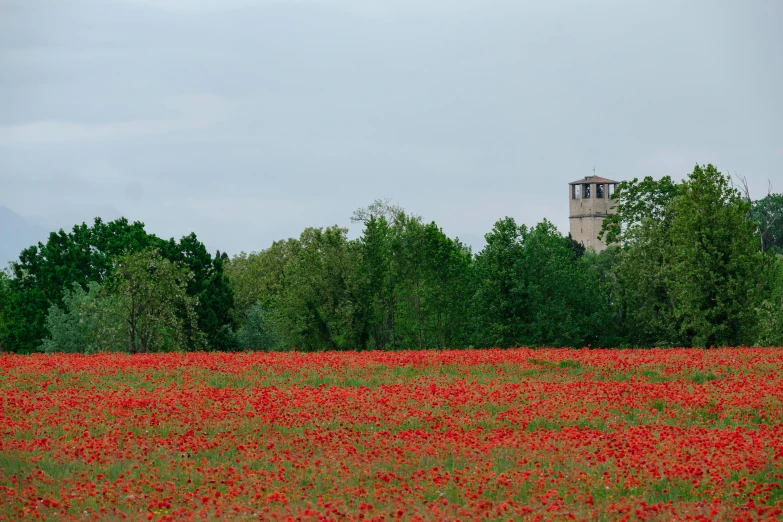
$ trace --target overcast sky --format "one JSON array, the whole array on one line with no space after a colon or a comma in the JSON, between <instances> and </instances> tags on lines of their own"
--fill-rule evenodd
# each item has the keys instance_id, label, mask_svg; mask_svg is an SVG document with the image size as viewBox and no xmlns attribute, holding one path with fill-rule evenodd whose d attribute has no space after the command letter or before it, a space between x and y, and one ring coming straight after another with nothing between
<instances>
[{"instance_id":1,"label":"overcast sky","mask_svg":"<svg viewBox=\"0 0 783 522\"><path fill-rule=\"evenodd\" d=\"M698 161L748 177L755 197L764 196L768 178L783 193L783 2L776 0L719 1L603 0L254 0L0 0L0 204L46 228L67 228L98 215L144 221L148 230L166 238L195 231L211 250L234 252L264 249L275 239L297 236L305 226L348 225L352 210L386 196L479 249L494 221L507 215L531 225L546 217L567 234L567 183L592 173L618 180L649 175L683 177Z\"/></svg>"}]
</instances>

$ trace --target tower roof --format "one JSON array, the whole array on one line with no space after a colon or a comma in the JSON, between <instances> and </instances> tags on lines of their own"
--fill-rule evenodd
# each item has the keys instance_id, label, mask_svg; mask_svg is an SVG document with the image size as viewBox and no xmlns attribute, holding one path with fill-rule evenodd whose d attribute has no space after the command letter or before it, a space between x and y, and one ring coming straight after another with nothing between
<instances>
[{"instance_id":1,"label":"tower roof","mask_svg":"<svg viewBox=\"0 0 783 522\"><path fill-rule=\"evenodd\" d=\"M585 178L569 183L569 185L590 183L603 184L618 184L619 182L598 176L586 176Z\"/></svg>"}]
</instances>

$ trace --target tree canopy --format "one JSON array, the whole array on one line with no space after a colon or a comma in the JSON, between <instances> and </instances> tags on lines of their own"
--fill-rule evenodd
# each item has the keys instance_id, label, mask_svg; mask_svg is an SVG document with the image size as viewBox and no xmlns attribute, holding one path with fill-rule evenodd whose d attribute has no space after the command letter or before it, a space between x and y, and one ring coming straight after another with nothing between
<instances>
[{"instance_id":1,"label":"tree canopy","mask_svg":"<svg viewBox=\"0 0 783 522\"><path fill-rule=\"evenodd\" d=\"M457 238L448 237L440 227L384 199L354 211L350 220L363 226L360 236L351 240L343 227L307 228L298 237L277 241L263 250L229 257L224 252L211 255L194 234L166 241L146 232L142 223L121 219L106 223L100 220L51 234L47 242L25 249L8 273L0 273L0 349L19 352L124 350L134 352L169 350L378 350L530 346L708 346L754 344L783 344L782 196L773 194L754 202L733 188L729 178L712 165L698 165L679 183L670 177L634 179L620 183L613 196L616 211L605 219L601 234L611 246L599 253L560 233L547 219L535 225L518 224L512 217L501 218L485 236L486 246L475 254Z\"/></svg>"},{"instance_id":2,"label":"tree canopy","mask_svg":"<svg viewBox=\"0 0 783 522\"><path fill-rule=\"evenodd\" d=\"M97 217L91 227L84 224L74 226L71 232L60 231L50 234L48 241L23 250L18 260L11 264L12 275L9 284L7 331L3 342L10 351L31 352L37 350L47 334L45 323L51 305L60 306L66 292L72 290L74 282L86 291L91 281L102 285L111 277L117 258L150 248L158 249L162 256L187 268L193 275L188 284L187 294L199 300L195 310L198 318L198 329L206 335L208 344L215 349L230 349L234 346L232 333L235 327L233 317L233 293L222 268L223 261L220 256L212 258L193 233L184 237L178 242L173 239L166 241L146 232L142 222L131 223L124 218L106 223Z\"/></svg>"}]
</instances>

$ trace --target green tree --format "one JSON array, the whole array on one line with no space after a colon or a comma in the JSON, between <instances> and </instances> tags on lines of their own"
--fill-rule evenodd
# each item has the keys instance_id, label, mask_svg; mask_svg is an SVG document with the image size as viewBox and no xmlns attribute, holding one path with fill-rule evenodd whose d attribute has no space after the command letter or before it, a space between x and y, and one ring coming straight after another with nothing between
<instances>
[{"instance_id":1,"label":"green tree","mask_svg":"<svg viewBox=\"0 0 783 522\"><path fill-rule=\"evenodd\" d=\"M238 331L237 336L239 346L241 350L264 351L274 351L280 347L277 334L274 329L272 321L272 316L271 312L258 304L250 307L246 315L246 320L243 325Z\"/></svg>"},{"instance_id":2,"label":"green tree","mask_svg":"<svg viewBox=\"0 0 783 522\"><path fill-rule=\"evenodd\" d=\"M45 319L52 304L59 304L66 290L71 289L74 282L86 289L90 281L102 283L111 272L113 259L127 250L132 251L147 247L157 239L147 234L142 223L130 223L124 218L107 223L96 217L93 227L83 224L75 226L70 233L61 231L51 233L47 242L32 246L22 251L18 261L11 263L12 271L8 343L10 351L25 352L35 351L46 334Z\"/></svg>"},{"instance_id":3,"label":"green tree","mask_svg":"<svg viewBox=\"0 0 783 522\"><path fill-rule=\"evenodd\" d=\"M575 259L567 237L563 237L551 223L545 220L532 228L521 227L523 249L518 272L520 276L515 292L525 300L528 315L523 318L524 329L521 341L526 344L538 346L566 346L579 347L595 343L601 339L609 314L608 303L596 278L582 258Z\"/></svg>"},{"instance_id":4,"label":"green tree","mask_svg":"<svg viewBox=\"0 0 783 522\"><path fill-rule=\"evenodd\" d=\"M428 332L426 346L434 348L457 348L467 346L470 341L470 331L469 324L472 287L472 254L470 248L460 242L458 238L454 239L450 238L433 221L423 228L423 248L425 284L423 291L425 317L426 321L424 326Z\"/></svg>"},{"instance_id":5,"label":"green tree","mask_svg":"<svg viewBox=\"0 0 783 522\"><path fill-rule=\"evenodd\" d=\"M728 178L711 165L697 166L682 185L681 194L668 205L673 216L670 231L671 239L666 261L670 268L667 281L674 313L682 339L687 345L700 346L736 345L749 342L755 323L755 312L761 288L762 261L756 234L757 224L747 218L751 208L738 191L730 187Z\"/></svg>"},{"instance_id":6,"label":"green tree","mask_svg":"<svg viewBox=\"0 0 783 522\"><path fill-rule=\"evenodd\" d=\"M496 222L491 231L485 235L486 246L477 254L475 261L476 294L474 303L475 311L473 315L475 343L480 346L512 347L520 342L523 336L522 327L523 319L527 313L527 304L518 291L518 282L521 278L519 271L521 267L520 261L522 257L522 234L514 219L507 217Z\"/></svg>"},{"instance_id":7,"label":"green tree","mask_svg":"<svg viewBox=\"0 0 783 522\"><path fill-rule=\"evenodd\" d=\"M770 266L768 272L769 291L758 309L759 320L756 344L763 346L783 346L783 255L778 255Z\"/></svg>"},{"instance_id":8,"label":"green tree","mask_svg":"<svg viewBox=\"0 0 783 522\"><path fill-rule=\"evenodd\" d=\"M8 275L6 271L0 269L0 352L7 351L6 347L9 335L9 326L8 322L10 313L11 297L10 283Z\"/></svg>"},{"instance_id":9,"label":"green tree","mask_svg":"<svg viewBox=\"0 0 783 522\"><path fill-rule=\"evenodd\" d=\"M222 272L222 259L212 259L193 233L179 241L164 241L145 231L142 222L129 223L125 218L106 223L97 217L92 226L76 225L69 234L61 230L50 235L48 241L23 250L18 261L12 263L12 278L10 282L8 329L6 343L11 351L24 352L35 351L46 334L45 319L52 304L59 305L65 292L76 282L85 290L90 282L102 284L111 276L115 260L120 256L150 248L158 248L165 257L175 262L181 262L193 271L194 276L188 287L190 297L202 297L198 308L199 326L206 330L209 342L216 348L229 349L233 341L233 294Z\"/></svg>"},{"instance_id":10,"label":"green tree","mask_svg":"<svg viewBox=\"0 0 783 522\"><path fill-rule=\"evenodd\" d=\"M583 259L591 281L595 281L598 287L599 298L602 304L600 325L596 325L594 333L596 339L595 344L608 347L627 347L629 343L626 314L627 308L627 301L626 290L620 279L619 269L622 251L618 245L611 245L599 253L592 250L585 252Z\"/></svg>"},{"instance_id":11,"label":"green tree","mask_svg":"<svg viewBox=\"0 0 783 522\"><path fill-rule=\"evenodd\" d=\"M622 241L615 272L623 294L621 301L628 340L635 345L672 345L695 346L730 345L752 342L756 308L762 294L763 259L759 251L759 241L755 233L757 226L749 217L750 206L730 184L729 179L711 165L696 166L687 179L675 186L668 177L656 182L647 177L641 184L636 180L620 187L616 196L619 201L617 213L606 220L604 229L608 241Z\"/></svg>"},{"instance_id":12,"label":"green tree","mask_svg":"<svg viewBox=\"0 0 783 522\"><path fill-rule=\"evenodd\" d=\"M615 211L605 219L599 237L605 237L609 245L621 243L623 248L615 253L610 274L604 274L604 280L616 280L614 291L609 295L615 317L621 319L620 330L625 332L625 341L633 345L643 346L676 344L679 336L674 319L672 305L667 284L670 267L665 261L670 242L670 229L673 216L668 210L670 204L681 192L681 187L667 176L658 180L648 177L621 182L612 197L616 202Z\"/></svg>"},{"instance_id":13,"label":"green tree","mask_svg":"<svg viewBox=\"0 0 783 522\"><path fill-rule=\"evenodd\" d=\"M424 224L419 217L403 215L397 218L390 231L391 263L394 283L394 340L396 347L421 349L428 348L457 347L465 343L469 298L465 284L469 279L471 251L459 242L448 238L435 223Z\"/></svg>"},{"instance_id":14,"label":"green tree","mask_svg":"<svg viewBox=\"0 0 783 522\"><path fill-rule=\"evenodd\" d=\"M615 191L610 197L615 203L614 211L604 219L599 238L605 238L608 244L623 242L627 243L636 241L640 235L644 238L649 222L663 222L667 217L666 210L671 201L680 194L682 188L666 175L658 181L649 176L640 181L636 178L619 183Z\"/></svg>"},{"instance_id":15,"label":"green tree","mask_svg":"<svg viewBox=\"0 0 783 522\"><path fill-rule=\"evenodd\" d=\"M577 241L572 237L569 232L567 239L567 244L569 248L573 251L575 258L579 258L586 254L587 248L581 243Z\"/></svg>"},{"instance_id":16,"label":"green tree","mask_svg":"<svg viewBox=\"0 0 783 522\"><path fill-rule=\"evenodd\" d=\"M352 219L363 222L365 227L359 242L361 255L359 272L361 312L369 328L368 347L384 349L458 347L467 345L469 337L469 312L472 256L470 250L458 241L447 237L435 223L424 224L419 216L407 215L400 207L389 205L387 201L376 201L373 205L356 211Z\"/></svg>"},{"instance_id":17,"label":"green tree","mask_svg":"<svg viewBox=\"0 0 783 522\"><path fill-rule=\"evenodd\" d=\"M359 349L366 347L367 337L366 325L358 299L359 287L357 276L359 252L356 244L347 240L347 230L334 226L326 229L307 228L300 236L296 254L285 266L286 283L282 293L275 303L274 322L282 342L286 345L309 351Z\"/></svg>"},{"instance_id":18,"label":"green tree","mask_svg":"<svg viewBox=\"0 0 783 522\"><path fill-rule=\"evenodd\" d=\"M752 219L758 223L758 231L760 238L762 251L777 254L783 254L783 194L769 194L768 196L760 200L753 202L751 213Z\"/></svg>"},{"instance_id":19,"label":"green tree","mask_svg":"<svg viewBox=\"0 0 783 522\"><path fill-rule=\"evenodd\" d=\"M71 289L66 291L62 300L62 307L52 304L44 323L50 336L43 340L41 348L43 352L90 353L128 348L125 344L127 333L121 317L118 313L119 307L118 299L107 294L97 282L89 282L87 292L78 283L74 283Z\"/></svg>"},{"instance_id":20,"label":"green tree","mask_svg":"<svg viewBox=\"0 0 783 522\"><path fill-rule=\"evenodd\" d=\"M155 249L147 249L118 258L109 285L111 294L117 298L118 307L117 312L124 318L127 334L127 350L132 353L179 349L186 347L199 349L205 346L203 335L198 329L196 309L197 299L187 294L188 285L194 277L188 269L166 259Z\"/></svg>"},{"instance_id":21,"label":"green tree","mask_svg":"<svg viewBox=\"0 0 783 522\"><path fill-rule=\"evenodd\" d=\"M248 313L250 309L260 302L265 310L272 312L276 301L283 292L285 284L285 267L295 256L299 248L299 242L295 238L281 241L275 241L269 248L262 251L248 254L243 252L235 256L229 261L224 262L225 271L234 293L234 310L240 327L249 318Z\"/></svg>"},{"instance_id":22,"label":"green tree","mask_svg":"<svg viewBox=\"0 0 783 522\"><path fill-rule=\"evenodd\" d=\"M495 224L493 231L486 236L487 245L476 257L475 327L477 344L484 346L496 346L505 347L517 345L582 346L600 341L610 314L607 300L595 272L584 258L576 256L568 237L563 237L550 222L545 220L534 227L517 226L513 219L508 217Z\"/></svg>"},{"instance_id":23,"label":"green tree","mask_svg":"<svg viewBox=\"0 0 783 522\"><path fill-rule=\"evenodd\" d=\"M633 228L633 238L625 242L618 253L612 276L618 280L619 291L615 295L614 303L620 308L617 315L623 318L622 328L628 343L634 346L675 346L682 343L675 316L670 291L671 267L667 253L671 251L671 239L669 231L671 219L662 217L658 219L650 217Z\"/></svg>"},{"instance_id":24,"label":"green tree","mask_svg":"<svg viewBox=\"0 0 783 522\"><path fill-rule=\"evenodd\" d=\"M395 334L396 319L395 312L397 307L395 287L396 283L396 273L392 251L392 230L385 216L370 215L367 219L363 233L359 241L361 256L359 271L365 310L368 316L369 340L369 347L377 349L393 349L398 346Z\"/></svg>"},{"instance_id":25,"label":"green tree","mask_svg":"<svg viewBox=\"0 0 783 522\"><path fill-rule=\"evenodd\" d=\"M172 239L162 245L160 251L163 257L188 269L192 275L188 282L187 294L195 299L198 330L204 334L208 347L215 350L228 351L236 349L234 307L234 294L228 278L223 269L225 258L218 252L214 259L209 253L204 244L199 241L195 234L191 233L176 242ZM185 309L179 312L185 322L186 328L190 328ZM187 337L194 339L199 336L191 335Z\"/></svg>"}]
</instances>

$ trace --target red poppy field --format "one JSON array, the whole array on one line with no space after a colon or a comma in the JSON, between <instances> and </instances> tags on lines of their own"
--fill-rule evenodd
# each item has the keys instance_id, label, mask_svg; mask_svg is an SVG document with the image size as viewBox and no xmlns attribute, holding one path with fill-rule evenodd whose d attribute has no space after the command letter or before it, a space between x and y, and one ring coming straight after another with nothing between
<instances>
[{"instance_id":1,"label":"red poppy field","mask_svg":"<svg viewBox=\"0 0 783 522\"><path fill-rule=\"evenodd\" d=\"M298 353L0 356L0 518L174 520L193 519L284 520L633 520L778 519L783 511L783 348L710 350L483 350L428 352Z\"/></svg>"}]
</instances>

